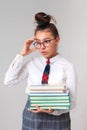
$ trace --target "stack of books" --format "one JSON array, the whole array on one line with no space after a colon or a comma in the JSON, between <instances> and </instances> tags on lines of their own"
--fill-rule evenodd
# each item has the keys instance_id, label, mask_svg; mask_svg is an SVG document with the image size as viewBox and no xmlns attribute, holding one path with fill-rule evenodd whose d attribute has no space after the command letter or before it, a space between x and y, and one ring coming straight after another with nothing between
<instances>
[{"instance_id":1,"label":"stack of books","mask_svg":"<svg viewBox=\"0 0 87 130\"><path fill-rule=\"evenodd\" d=\"M57 86L51 85L41 85L39 86L32 86L29 88L30 102L31 104L30 109L36 109L36 105L40 106L42 109L47 109L51 108L57 110L69 110L70 108L70 102L69 89L68 91L64 85L59 86L55 85Z\"/></svg>"}]
</instances>

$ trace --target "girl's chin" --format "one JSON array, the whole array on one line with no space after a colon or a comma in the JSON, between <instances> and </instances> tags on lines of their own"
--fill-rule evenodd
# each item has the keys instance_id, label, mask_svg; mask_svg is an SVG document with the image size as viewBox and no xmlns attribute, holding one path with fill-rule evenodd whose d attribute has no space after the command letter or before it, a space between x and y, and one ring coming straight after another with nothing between
<instances>
[{"instance_id":1,"label":"girl's chin","mask_svg":"<svg viewBox=\"0 0 87 130\"><path fill-rule=\"evenodd\" d=\"M47 59L50 59L52 57L47 55L42 55Z\"/></svg>"}]
</instances>

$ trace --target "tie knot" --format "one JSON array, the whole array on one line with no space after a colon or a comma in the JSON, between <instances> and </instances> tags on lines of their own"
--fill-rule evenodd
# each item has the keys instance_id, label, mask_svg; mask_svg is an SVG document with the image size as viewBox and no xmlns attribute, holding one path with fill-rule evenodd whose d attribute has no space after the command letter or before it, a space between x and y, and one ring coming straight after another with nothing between
<instances>
[{"instance_id":1,"label":"tie knot","mask_svg":"<svg viewBox=\"0 0 87 130\"><path fill-rule=\"evenodd\" d=\"M50 64L50 60L49 59L45 62L48 64Z\"/></svg>"}]
</instances>

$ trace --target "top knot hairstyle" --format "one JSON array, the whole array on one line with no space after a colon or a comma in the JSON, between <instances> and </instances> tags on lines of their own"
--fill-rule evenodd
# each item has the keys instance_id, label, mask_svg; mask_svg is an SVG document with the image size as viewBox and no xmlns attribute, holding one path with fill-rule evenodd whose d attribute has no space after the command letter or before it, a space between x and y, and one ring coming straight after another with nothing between
<instances>
[{"instance_id":1,"label":"top knot hairstyle","mask_svg":"<svg viewBox=\"0 0 87 130\"><path fill-rule=\"evenodd\" d=\"M39 13L38 12L35 16L35 19L38 25L38 26L43 27L49 24L51 19L51 16L48 15L42 12Z\"/></svg>"},{"instance_id":2,"label":"top knot hairstyle","mask_svg":"<svg viewBox=\"0 0 87 130\"><path fill-rule=\"evenodd\" d=\"M39 31L45 30L49 31L53 34L54 38L60 37L59 36L59 34L57 29L55 25L52 23L51 22L52 20L55 24L56 23L55 18L54 20L52 16L47 14L43 12L38 12L40 13L35 14L35 21L37 24L35 31L35 36L38 30Z\"/></svg>"}]
</instances>

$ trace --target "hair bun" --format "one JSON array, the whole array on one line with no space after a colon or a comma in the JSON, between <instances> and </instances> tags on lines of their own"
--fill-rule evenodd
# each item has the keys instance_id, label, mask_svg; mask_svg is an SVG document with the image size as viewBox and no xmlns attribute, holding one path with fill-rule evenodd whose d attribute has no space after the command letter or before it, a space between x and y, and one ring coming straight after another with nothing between
<instances>
[{"instance_id":1,"label":"hair bun","mask_svg":"<svg viewBox=\"0 0 87 130\"><path fill-rule=\"evenodd\" d=\"M38 26L42 27L48 25L49 24L51 19L50 15L48 15L43 12L40 12L35 15L35 19L38 25Z\"/></svg>"}]
</instances>

